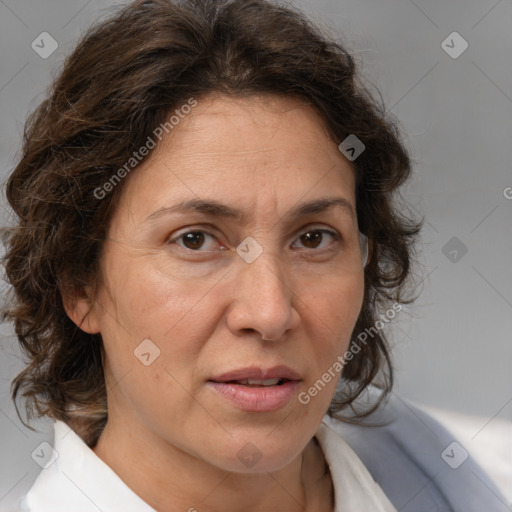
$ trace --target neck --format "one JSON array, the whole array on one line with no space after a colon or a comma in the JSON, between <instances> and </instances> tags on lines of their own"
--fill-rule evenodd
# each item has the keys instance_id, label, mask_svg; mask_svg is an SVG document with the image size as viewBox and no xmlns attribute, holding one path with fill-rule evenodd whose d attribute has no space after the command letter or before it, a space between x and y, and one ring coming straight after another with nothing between
<instances>
[{"instance_id":1,"label":"neck","mask_svg":"<svg viewBox=\"0 0 512 512\"><path fill-rule=\"evenodd\" d=\"M285 510L289 512L331 510L333 501L332 484L325 459L315 439L311 440L303 451L287 465L274 472L252 473L240 473L228 472L178 448L146 430L119 428L109 416L109 422L93 450L97 456L113 469L126 485L158 512L188 511L193 512L241 512L274 512Z\"/></svg>"}]
</instances>

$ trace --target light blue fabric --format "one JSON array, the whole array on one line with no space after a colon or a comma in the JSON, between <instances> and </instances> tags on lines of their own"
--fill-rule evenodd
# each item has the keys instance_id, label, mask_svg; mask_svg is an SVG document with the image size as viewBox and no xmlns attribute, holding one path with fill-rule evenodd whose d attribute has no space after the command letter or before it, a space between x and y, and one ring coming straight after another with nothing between
<instances>
[{"instance_id":1,"label":"light blue fabric","mask_svg":"<svg viewBox=\"0 0 512 512\"><path fill-rule=\"evenodd\" d=\"M347 424L331 418L324 421L341 435L357 454L399 512L504 512L512 510L496 486L472 458L470 454L455 470L444 459L455 465L463 458L455 458L464 453L462 444L455 445L454 449L449 447L457 439L435 420L412 403L392 394L387 402L363 421L367 424L378 424L382 426L359 426ZM373 401L378 397L379 391L372 387L365 396L356 403L359 407ZM445 459L440 455L445 451Z\"/></svg>"}]
</instances>

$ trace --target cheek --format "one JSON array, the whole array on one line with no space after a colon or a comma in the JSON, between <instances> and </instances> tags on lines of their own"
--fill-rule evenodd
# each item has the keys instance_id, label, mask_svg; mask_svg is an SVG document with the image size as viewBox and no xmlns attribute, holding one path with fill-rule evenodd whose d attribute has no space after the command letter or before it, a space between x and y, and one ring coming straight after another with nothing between
<instances>
[{"instance_id":1,"label":"cheek","mask_svg":"<svg viewBox=\"0 0 512 512\"><path fill-rule=\"evenodd\" d=\"M363 274L347 279L331 279L318 286L314 294L310 294L305 302L304 312L309 320L304 323L307 330L309 356L308 360L314 362L312 366L314 370L310 377L309 387L325 376L324 384L317 385L317 388L325 389L322 393L318 392L318 397L312 406L326 407L330 400L330 394L334 393L342 368L339 361L350 345L350 339L362 306L364 287Z\"/></svg>"},{"instance_id":2,"label":"cheek","mask_svg":"<svg viewBox=\"0 0 512 512\"><path fill-rule=\"evenodd\" d=\"M161 334L169 331L193 312L196 306L207 293L211 287L209 280L199 279L194 275L173 269L164 268L150 258L133 259L125 264L123 273L113 271L109 280L110 300L116 307L117 319L124 325L133 327L137 326Z\"/></svg>"},{"instance_id":3,"label":"cheek","mask_svg":"<svg viewBox=\"0 0 512 512\"><path fill-rule=\"evenodd\" d=\"M125 403L129 409L136 411L146 418L155 420L173 417L174 427L179 429L180 421L174 417L186 417L194 407L194 402L190 400L190 392L193 388L196 367L201 350L215 328L216 323L214 295L207 293L209 288L192 280L164 278L155 267L139 265L134 273L125 268L124 275L112 275L110 281L110 296L105 294L110 302L109 311L104 314L102 320L102 331L107 359L108 388L113 388L112 396L117 403Z\"/></svg>"},{"instance_id":4,"label":"cheek","mask_svg":"<svg viewBox=\"0 0 512 512\"><path fill-rule=\"evenodd\" d=\"M327 332L334 344L340 347L348 343L362 306L364 291L364 277L362 272L355 275L338 278L333 277L327 278L315 286L303 287L303 296L307 297L308 307L311 311L311 321L319 330L323 327ZM306 295L308 289L311 291Z\"/></svg>"},{"instance_id":5,"label":"cheek","mask_svg":"<svg viewBox=\"0 0 512 512\"><path fill-rule=\"evenodd\" d=\"M105 305L102 316L102 333L110 365L119 374L133 368L139 369L143 361L136 357L149 352L150 357L146 356L142 359L154 360L150 367L164 367L170 371L182 373L196 359L202 344L214 327L216 315L215 304L209 291L211 287L209 283L191 278L163 276L158 267L151 264L142 264L141 258L136 266L120 265L124 273L112 271L108 280L108 292L102 293L102 301Z\"/></svg>"}]
</instances>

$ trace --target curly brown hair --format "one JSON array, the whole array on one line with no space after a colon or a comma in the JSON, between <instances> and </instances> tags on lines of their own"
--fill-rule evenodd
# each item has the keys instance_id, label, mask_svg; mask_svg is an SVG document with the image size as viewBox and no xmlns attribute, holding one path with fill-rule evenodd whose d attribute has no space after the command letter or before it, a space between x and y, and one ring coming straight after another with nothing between
<instances>
[{"instance_id":1,"label":"curly brown hair","mask_svg":"<svg viewBox=\"0 0 512 512\"><path fill-rule=\"evenodd\" d=\"M82 296L87 285L98 285L101 250L109 222L124 186L122 182L100 201L95 193L146 141L149 133L190 97L199 98L213 92L244 97L264 93L291 96L307 100L325 120L332 138L338 144L352 133L364 143L366 150L352 163L356 176L356 200L359 228L369 239L369 261L366 267L364 301L353 335L373 327L378 319L377 312L396 302L412 302L405 295L410 274L416 236L422 226L394 203L397 188L410 176L411 162L400 136L397 122L373 96L356 75L354 59L335 38L329 38L300 11L266 0L138 0L124 7L88 31L65 62L46 98L26 121L21 159L8 179L6 190L8 201L18 218L16 226L4 229L6 278L11 286L10 302L2 315L12 322L28 366L12 381L12 400L23 394L28 419L43 415L66 422L92 447L107 421L107 394L102 363L102 335L88 334L77 327L65 312L62 296ZM391 389L393 378L388 342L380 330L342 370L344 385L331 404L329 414L339 413L353 402L369 384L377 380L385 395Z\"/></svg>"}]
</instances>

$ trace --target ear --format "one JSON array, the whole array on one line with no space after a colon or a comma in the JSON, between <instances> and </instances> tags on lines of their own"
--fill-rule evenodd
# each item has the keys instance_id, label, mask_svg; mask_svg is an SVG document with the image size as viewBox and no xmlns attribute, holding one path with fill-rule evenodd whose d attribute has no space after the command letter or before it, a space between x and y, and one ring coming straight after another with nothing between
<instances>
[{"instance_id":1,"label":"ear","mask_svg":"<svg viewBox=\"0 0 512 512\"><path fill-rule=\"evenodd\" d=\"M365 235L361 232L359 232L360 249L361 251L362 263L363 267L365 267L368 261L369 248L368 245L368 239L366 235Z\"/></svg>"},{"instance_id":2,"label":"ear","mask_svg":"<svg viewBox=\"0 0 512 512\"><path fill-rule=\"evenodd\" d=\"M67 293L62 295L64 308L69 318L83 331L90 334L96 334L101 332L98 311L98 306L93 297L92 289L90 287L86 287L81 293Z\"/></svg>"}]
</instances>

